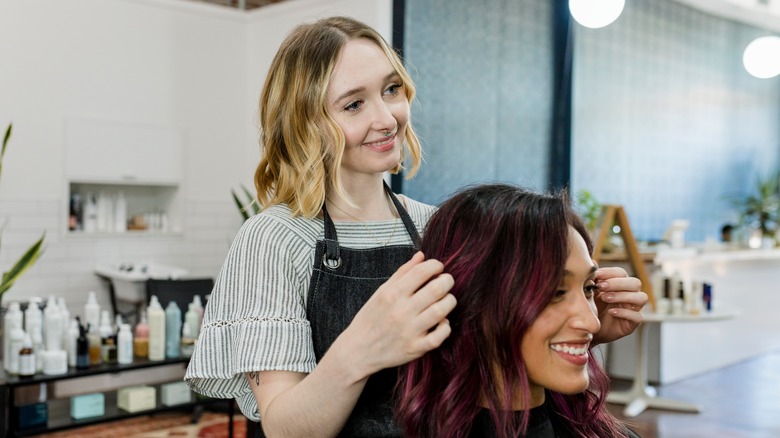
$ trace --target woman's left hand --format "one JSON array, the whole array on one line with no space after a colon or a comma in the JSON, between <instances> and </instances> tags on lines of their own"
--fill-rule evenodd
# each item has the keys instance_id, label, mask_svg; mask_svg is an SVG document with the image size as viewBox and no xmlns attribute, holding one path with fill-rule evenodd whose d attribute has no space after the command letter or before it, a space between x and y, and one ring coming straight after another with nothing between
<instances>
[{"instance_id":1,"label":"woman's left hand","mask_svg":"<svg viewBox=\"0 0 780 438\"><path fill-rule=\"evenodd\" d=\"M641 291L641 280L629 276L624 269L616 267L599 268L596 272L595 280L599 290L595 300L601 325L600 331L594 337L593 344L611 342L630 334L644 321L641 311L648 301L648 295Z\"/></svg>"}]
</instances>

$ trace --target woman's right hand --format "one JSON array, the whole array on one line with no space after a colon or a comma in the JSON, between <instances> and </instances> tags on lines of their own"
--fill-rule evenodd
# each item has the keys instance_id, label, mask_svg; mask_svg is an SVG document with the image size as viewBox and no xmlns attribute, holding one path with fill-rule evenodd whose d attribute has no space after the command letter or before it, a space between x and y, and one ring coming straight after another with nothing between
<instances>
[{"instance_id":1,"label":"woman's right hand","mask_svg":"<svg viewBox=\"0 0 780 438\"><path fill-rule=\"evenodd\" d=\"M443 264L436 259L425 260L422 252L417 252L412 259L400 267L372 296L356 315L352 322L341 336L342 347L351 352L351 365L356 367L357 377L364 378L382 369L402 365L441 345L451 332L447 315L455 308L456 300L449 292L454 283L452 276L443 272Z\"/></svg>"},{"instance_id":2,"label":"woman's right hand","mask_svg":"<svg viewBox=\"0 0 780 438\"><path fill-rule=\"evenodd\" d=\"M256 398L264 430L268 436L336 436L354 408L369 376L382 369L404 364L439 346L450 335L450 326L446 317L455 306L456 300L449 292L453 285L453 278L443 272L443 264L436 260L424 260L423 254L418 252L378 289L361 309L347 328L334 342L311 374L282 371L266 371L246 374Z\"/></svg>"}]
</instances>

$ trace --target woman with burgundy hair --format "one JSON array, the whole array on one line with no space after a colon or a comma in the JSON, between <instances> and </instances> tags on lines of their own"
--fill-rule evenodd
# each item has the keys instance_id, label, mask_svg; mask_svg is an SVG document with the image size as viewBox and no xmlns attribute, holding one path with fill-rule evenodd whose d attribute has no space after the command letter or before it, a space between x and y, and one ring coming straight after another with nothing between
<instances>
[{"instance_id":1,"label":"woman with burgundy hair","mask_svg":"<svg viewBox=\"0 0 780 438\"><path fill-rule=\"evenodd\" d=\"M595 274L597 267L591 258L592 244L586 228L570 206L565 194L540 194L510 185L496 184L468 188L445 202L429 221L421 250L429 257L440 260L455 280L450 292L459 302L448 318L453 331L439 348L402 367L397 388L399 422L409 437L613 437L636 436L606 410L604 403L608 388L608 378L592 353L594 335L601 329L594 297L597 292Z\"/></svg>"}]
</instances>

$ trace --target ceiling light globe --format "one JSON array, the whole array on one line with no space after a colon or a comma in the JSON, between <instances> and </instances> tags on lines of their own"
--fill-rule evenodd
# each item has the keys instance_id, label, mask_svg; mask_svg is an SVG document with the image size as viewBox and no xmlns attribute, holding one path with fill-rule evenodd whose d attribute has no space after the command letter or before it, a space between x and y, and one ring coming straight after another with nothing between
<instances>
[{"instance_id":1,"label":"ceiling light globe","mask_svg":"<svg viewBox=\"0 0 780 438\"><path fill-rule=\"evenodd\" d=\"M595 29L607 26L616 20L621 14L625 5L625 0L569 0L569 9L573 18L582 26Z\"/></svg>"},{"instance_id":2,"label":"ceiling light globe","mask_svg":"<svg viewBox=\"0 0 780 438\"><path fill-rule=\"evenodd\" d=\"M743 54L743 64L748 73L755 77L765 79L780 75L780 37L774 36L767 36L757 38L747 45Z\"/></svg>"}]
</instances>

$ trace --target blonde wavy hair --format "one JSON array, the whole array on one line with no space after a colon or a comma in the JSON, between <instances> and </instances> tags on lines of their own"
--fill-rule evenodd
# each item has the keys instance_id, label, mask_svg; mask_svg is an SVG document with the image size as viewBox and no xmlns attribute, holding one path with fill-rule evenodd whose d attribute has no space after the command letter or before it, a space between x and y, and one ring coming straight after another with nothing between
<instances>
[{"instance_id":1,"label":"blonde wavy hair","mask_svg":"<svg viewBox=\"0 0 780 438\"><path fill-rule=\"evenodd\" d=\"M415 95L415 87L401 60L378 32L363 23L348 17L332 17L296 27L284 41L274 58L264 85L260 101L260 117L262 156L255 173L255 185L260 205L264 208L278 204L288 204L294 216L316 217L325 201L326 187L332 187L343 199L348 199L340 180L340 166L346 142L342 131L327 111L327 92L335 63L344 45L350 40L365 38L375 42L384 52L402 81L410 107ZM402 169L404 160L410 158L411 164L406 177L411 178L419 167L421 159L420 143L409 121L406 128L401 161L389 172L397 173Z\"/></svg>"}]
</instances>

